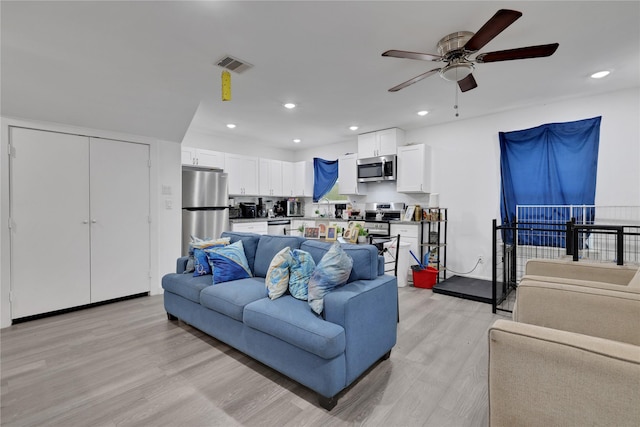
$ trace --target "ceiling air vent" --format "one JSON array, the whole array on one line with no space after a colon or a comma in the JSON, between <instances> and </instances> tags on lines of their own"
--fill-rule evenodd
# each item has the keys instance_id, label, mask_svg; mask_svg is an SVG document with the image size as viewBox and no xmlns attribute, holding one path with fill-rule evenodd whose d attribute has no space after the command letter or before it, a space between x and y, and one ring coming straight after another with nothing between
<instances>
[{"instance_id":1,"label":"ceiling air vent","mask_svg":"<svg viewBox=\"0 0 640 427\"><path fill-rule=\"evenodd\" d=\"M217 65L221 67L237 73L241 73L248 69L252 67L252 65L242 60L233 57L229 55L226 55L218 61L217 60Z\"/></svg>"}]
</instances>

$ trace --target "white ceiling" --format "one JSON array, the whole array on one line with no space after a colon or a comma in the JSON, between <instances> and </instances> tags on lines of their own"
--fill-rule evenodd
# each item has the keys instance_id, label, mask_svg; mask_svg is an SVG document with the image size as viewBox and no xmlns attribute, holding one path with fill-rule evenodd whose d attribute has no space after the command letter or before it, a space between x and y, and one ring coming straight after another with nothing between
<instances>
[{"instance_id":1,"label":"white ceiling","mask_svg":"<svg viewBox=\"0 0 640 427\"><path fill-rule=\"evenodd\" d=\"M525 2L445 1L297 1L172 2L166 1L115 2L1 1L1 113L5 116L40 120L146 136L180 142L189 126L225 139L258 142L279 148L300 149L354 138L348 126L355 124L361 127L356 133L397 126L407 130L526 106L640 86L640 1L585 1ZM386 89L442 64L381 57L383 50L396 49L438 54L435 43L449 33L465 30L476 32L500 7L522 11L524 15L479 52L558 42L560 47L552 57L477 65L474 75L479 87L458 96L460 118L454 118L455 85L434 75L394 94ZM221 102L220 68L214 62L227 53L251 63L254 67L242 74L232 74L232 101ZM596 81L587 76L603 68L613 71L609 77ZM285 110L280 104L291 101L299 105L295 110ZM431 112L423 118L415 114L423 108ZM224 126L231 122L238 125L232 131ZM292 144L292 138L302 138L302 144Z\"/></svg>"}]
</instances>

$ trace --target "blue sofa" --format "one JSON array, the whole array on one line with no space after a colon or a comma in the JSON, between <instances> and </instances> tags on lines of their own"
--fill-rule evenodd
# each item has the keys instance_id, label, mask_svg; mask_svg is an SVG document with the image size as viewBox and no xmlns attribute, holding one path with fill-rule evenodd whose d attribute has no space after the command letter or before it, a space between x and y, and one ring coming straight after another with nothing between
<instances>
[{"instance_id":1,"label":"blue sofa","mask_svg":"<svg viewBox=\"0 0 640 427\"><path fill-rule=\"evenodd\" d=\"M323 312L320 317L312 311L308 303L294 298L288 293L274 300L268 298L265 283L265 277L273 256L285 247L304 250L310 253L317 264L330 247L329 243L292 236L274 236L235 232L224 232L221 237L229 237L232 243L242 240L248 263L254 277L212 285L212 275L194 277L190 274L184 274L187 257L178 259L177 272L163 276L164 305L170 321L179 319L243 352L318 393L320 405L329 411L337 404L338 394L352 383L378 360L388 358L397 338L398 302L396 277L383 274L383 262L374 246L342 244L342 248L354 261L348 283L325 295Z\"/></svg>"}]
</instances>

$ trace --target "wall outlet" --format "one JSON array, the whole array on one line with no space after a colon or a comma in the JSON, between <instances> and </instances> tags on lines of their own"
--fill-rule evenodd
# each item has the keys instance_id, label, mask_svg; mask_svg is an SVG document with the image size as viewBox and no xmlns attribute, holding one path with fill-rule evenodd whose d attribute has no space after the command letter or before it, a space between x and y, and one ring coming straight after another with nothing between
<instances>
[{"instance_id":1,"label":"wall outlet","mask_svg":"<svg viewBox=\"0 0 640 427\"><path fill-rule=\"evenodd\" d=\"M479 264L483 264L484 263L484 259L483 255L478 255L478 262Z\"/></svg>"}]
</instances>

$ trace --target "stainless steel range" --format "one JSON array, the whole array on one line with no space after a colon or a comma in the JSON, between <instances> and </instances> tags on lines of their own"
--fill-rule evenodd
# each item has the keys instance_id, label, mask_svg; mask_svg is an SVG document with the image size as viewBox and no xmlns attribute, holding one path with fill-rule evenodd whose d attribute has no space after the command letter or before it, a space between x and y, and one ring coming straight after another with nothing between
<instances>
[{"instance_id":1,"label":"stainless steel range","mask_svg":"<svg viewBox=\"0 0 640 427\"><path fill-rule=\"evenodd\" d=\"M390 236L390 222L395 221L399 221L402 217L405 207L405 203L395 203L387 202L385 203L367 203L365 206L365 222L364 226L369 232L369 234L375 237L386 237Z\"/></svg>"}]
</instances>

